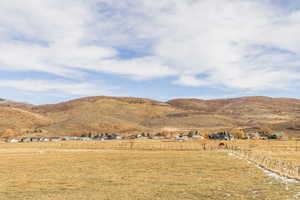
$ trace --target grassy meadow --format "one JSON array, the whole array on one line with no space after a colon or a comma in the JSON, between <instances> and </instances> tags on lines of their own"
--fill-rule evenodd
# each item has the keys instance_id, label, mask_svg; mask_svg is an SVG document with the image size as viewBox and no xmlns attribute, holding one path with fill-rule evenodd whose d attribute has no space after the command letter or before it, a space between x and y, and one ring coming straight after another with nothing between
<instances>
[{"instance_id":1,"label":"grassy meadow","mask_svg":"<svg viewBox=\"0 0 300 200\"><path fill-rule=\"evenodd\" d=\"M149 200L161 199L180 200L212 199L217 200L229 199L238 200L251 199L268 200L295 200L300 199L300 183L285 183L268 176L258 168L244 161L228 155L227 151L207 150L201 150L204 142L208 145L217 145L216 141L209 144L209 141L189 142L136 141L133 145L130 141L83 141L79 142L58 142L40 143L0 144L0 200L72 200L76 199L89 200L111 200L118 199L130 200L134 199ZM291 159L298 159L297 152L292 151L282 156L277 157L285 159L291 155ZM257 142L251 147L259 149L266 145ZM252 145L242 141L234 143L247 146ZM285 143L273 143L269 145L284 145Z\"/></svg>"}]
</instances>

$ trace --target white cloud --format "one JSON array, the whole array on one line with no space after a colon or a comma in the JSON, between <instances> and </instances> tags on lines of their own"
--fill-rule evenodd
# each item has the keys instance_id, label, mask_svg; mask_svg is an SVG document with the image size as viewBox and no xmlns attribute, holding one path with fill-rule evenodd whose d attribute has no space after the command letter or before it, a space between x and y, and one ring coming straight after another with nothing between
<instances>
[{"instance_id":1,"label":"white cloud","mask_svg":"<svg viewBox=\"0 0 300 200\"><path fill-rule=\"evenodd\" d=\"M155 53L159 56L170 61L170 64L180 71L179 80L175 83L190 86L216 85L230 88L260 90L261 89L275 89L288 87L291 81L299 80L299 72L296 71L299 66L299 45L296 30L300 30L296 19L291 20L289 15L282 16L278 10L271 9L270 5L262 3L264 1L227 1L205 0L203 1L194 1L190 3L179 1L173 10L174 14L170 16L159 17L158 21L162 22L165 26L165 33L156 47ZM196 78L198 75L206 75L201 79ZM278 52L278 47L285 52ZM262 45L266 48L262 52Z\"/></svg>"},{"instance_id":2,"label":"white cloud","mask_svg":"<svg viewBox=\"0 0 300 200\"><path fill-rule=\"evenodd\" d=\"M205 86L231 88L242 90L262 90L287 88L299 81L300 77L299 69L300 65L300 11L285 12L282 8L272 5L271 1L253 0L162 0L158 1L146 0L93 0L89 1L79 0L45 0L41 1L33 0L28 0L23 4L16 0L1 0L0 5L0 69L5 70L42 71L75 78L83 76L82 69L128 76L129 78L140 80L172 76L177 78L175 84L198 87ZM119 48L127 48L142 54L135 58L125 59L119 57Z\"/></svg>"},{"instance_id":3,"label":"white cloud","mask_svg":"<svg viewBox=\"0 0 300 200\"><path fill-rule=\"evenodd\" d=\"M99 83L83 83L81 82L77 83L55 80L36 80L28 79L26 80L0 80L0 87L11 88L23 91L36 93L37 92L54 92L57 94L61 93L71 95L101 95L105 94L106 95L112 95L114 90L119 89L117 88L109 87L102 84L101 86Z\"/></svg>"}]
</instances>

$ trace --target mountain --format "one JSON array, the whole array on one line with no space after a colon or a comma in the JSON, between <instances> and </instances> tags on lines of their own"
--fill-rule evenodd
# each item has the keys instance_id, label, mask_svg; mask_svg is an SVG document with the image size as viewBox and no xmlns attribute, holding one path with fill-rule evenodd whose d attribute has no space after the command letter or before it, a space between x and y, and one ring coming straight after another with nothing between
<instances>
[{"instance_id":1,"label":"mountain","mask_svg":"<svg viewBox=\"0 0 300 200\"><path fill-rule=\"evenodd\" d=\"M10 107L19 108L28 109L33 107L33 105L28 103L21 102L17 102L8 100L1 98L0 99L0 107Z\"/></svg>"},{"instance_id":2,"label":"mountain","mask_svg":"<svg viewBox=\"0 0 300 200\"><path fill-rule=\"evenodd\" d=\"M239 119L243 125L243 123L249 124L250 122L257 123L279 123L298 118L300 115L300 100L296 99L279 98L261 97L240 97L242 98L225 99L209 100L187 99L177 99L167 102L174 107L181 108L185 110L197 112L205 114L217 114L230 117L235 119Z\"/></svg>"},{"instance_id":3,"label":"mountain","mask_svg":"<svg viewBox=\"0 0 300 200\"><path fill-rule=\"evenodd\" d=\"M159 118L176 111L176 109L166 103L156 101L148 99L134 98L99 97L88 97L58 104L37 106L32 109L35 113L43 115L54 120L54 124L45 128L51 132L60 132L68 135L73 134L77 135L90 132L97 133L107 133L116 132L125 134L136 133L143 131L151 131L151 127L147 126L147 123L153 119Z\"/></svg>"},{"instance_id":4,"label":"mountain","mask_svg":"<svg viewBox=\"0 0 300 200\"><path fill-rule=\"evenodd\" d=\"M89 97L77 99L66 102L55 104L35 106L29 104L7 103L2 103L0 109L0 135L4 133L6 129L12 129L17 135L36 134L48 136L67 135L78 135L90 133L108 133L131 134L144 132L153 133L164 131L173 132L191 130L209 131L215 129L219 129L239 127L269 127L279 131L284 131L293 136L300 136L300 100L296 99L261 97L246 97L227 99L206 100L196 99L174 99L167 102L161 102L149 99L142 98L122 97L112 97L101 96L97 97Z\"/></svg>"},{"instance_id":5,"label":"mountain","mask_svg":"<svg viewBox=\"0 0 300 200\"><path fill-rule=\"evenodd\" d=\"M4 136L7 132L9 132L15 136L22 136L26 133L30 133L30 130L35 130L35 128L40 127L48 126L52 123L51 119L48 119L48 118L38 114L24 110L18 108L8 107L0 107L0 136Z\"/></svg>"},{"instance_id":6,"label":"mountain","mask_svg":"<svg viewBox=\"0 0 300 200\"><path fill-rule=\"evenodd\" d=\"M249 127L253 126L260 127L270 127L276 130L280 131L284 131L294 135L300 134L300 131L298 134L298 129L293 127L300 125L300 99L284 98L274 98L258 96L252 97L246 97L227 99L206 100L192 99L180 99L170 100L168 103L174 107L181 108L190 112L197 112L202 113L206 115L216 114L217 115L226 116L230 118L236 122L236 126L241 127Z\"/></svg>"}]
</instances>

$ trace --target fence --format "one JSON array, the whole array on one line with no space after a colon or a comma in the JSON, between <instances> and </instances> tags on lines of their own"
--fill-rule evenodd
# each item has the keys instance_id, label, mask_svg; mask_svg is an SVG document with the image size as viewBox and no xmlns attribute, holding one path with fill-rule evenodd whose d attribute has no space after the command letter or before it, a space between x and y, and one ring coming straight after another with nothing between
<instances>
[{"instance_id":1,"label":"fence","mask_svg":"<svg viewBox=\"0 0 300 200\"><path fill-rule=\"evenodd\" d=\"M210 151L215 150L219 148L217 144L215 143L190 142L182 142L170 141L160 142L162 141L154 142L145 142L125 141L121 141L123 142L113 143L97 143L97 148L104 149L126 150L141 150L162 151Z\"/></svg>"},{"instance_id":2,"label":"fence","mask_svg":"<svg viewBox=\"0 0 300 200\"><path fill-rule=\"evenodd\" d=\"M1 144L2 148L19 148L21 144L22 148L53 149L92 149L115 150L141 150L164 151L207 151L214 150L218 149L219 142L202 140L192 141L185 141L163 140L115 140L109 141L71 141L49 142L43 142L21 143L9 143Z\"/></svg>"},{"instance_id":3,"label":"fence","mask_svg":"<svg viewBox=\"0 0 300 200\"><path fill-rule=\"evenodd\" d=\"M273 145L267 145L262 148L265 150L274 152L275 151L284 151L289 152L287 151L293 152L293 151L297 152L300 151L300 146L298 145L275 145L277 146Z\"/></svg>"},{"instance_id":4,"label":"fence","mask_svg":"<svg viewBox=\"0 0 300 200\"><path fill-rule=\"evenodd\" d=\"M282 176L295 179L300 180L300 164L292 161L282 160L273 159L263 154L258 152L254 152L250 150L241 149L235 146L233 146L228 149L232 150L230 151L236 155L254 163L264 168L274 172L281 175Z\"/></svg>"}]
</instances>

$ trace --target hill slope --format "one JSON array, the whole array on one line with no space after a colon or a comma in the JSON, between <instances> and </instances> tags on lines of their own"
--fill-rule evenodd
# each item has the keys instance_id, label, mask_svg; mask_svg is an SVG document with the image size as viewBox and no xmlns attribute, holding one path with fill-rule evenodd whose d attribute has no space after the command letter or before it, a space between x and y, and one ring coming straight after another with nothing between
<instances>
[{"instance_id":1,"label":"hill slope","mask_svg":"<svg viewBox=\"0 0 300 200\"><path fill-rule=\"evenodd\" d=\"M12 107L24 109L28 109L33 107L33 105L28 103L21 102L17 102L8 100L1 98L0 99L0 107Z\"/></svg>"},{"instance_id":2,"label":"hill slope","mask_svg":"<svg viewBox=\"0 0 300 200\"><path fill-rule=\"evenodd\" d=\"M41 128L48 136L61 135L80 135L84 133L115 133L128 134L144 132L148 132L153 133L164 130L206 129L215 128L215 129L224 128L259 126L268 126L278 130L283 130L294 135L299 135L300 131L300 100L296 99L261 97L245 97L230 99L204 100L196 99L176 99L165 102L161 102L148 99L124 97L102 97L87 97L57 104L36 106L25 106L23 109L10 107L0 107L0 115L2 110L2 116L20 116L8 118L4 117L0 118L0 132L8 128L12 128L19 130L26 128Z\"/></svg>"},{"instance_id":3,"label":"hill slope","mask_svg":"<svg viewBox=\"0 0 300 200\"><path fill-rule=\"evenodd\" d=\"M96 132L100 133L111 132L129 133L145 131L150 131L148 126L144 126L148 120L155 119L175 111L176 109L165 103L160 102L147 99L129 98L99 97L91 97L87 98L84 98L58 104L38 106L33 108L34 111L55 120L53 124L46 128L51 132L56 131L64 133L68 135L71 134L78 134L90 132Z\"/></svg>"},{"instance_id":4,"label":"hill slope","mask_svg":"<svg viewBox=\"0 0 300 200\"><path fill-rule=\"evenodd\" d=\"M180 99L172 100L167 103L175 107L180 108L191 111L197 111L206 114L217 114L229 116L232 118L241 119L243 123L249 123L252 121L255 123L276 123L283 122L300 117L300 100L296 99L279 98L259 97L240 97L242 98L226 99L209 100L187 99Z\"/></svg>"},{"instance_id":5,"label":"hill slope","mask_svg":"<svg viewBox=\"0 0 300 200\"><path fill-rule=\"evenodd\" d=\"M47 126L51 124L52 123L51 119L41 115L27 111L21 109L9 107L0 107L0 136L4 136L3 134L8 130L10 130L11 134L13 134L17 136L22 136L26 133L30 133L30 130L40 127Z\"/></svg>"}]
</instances>

